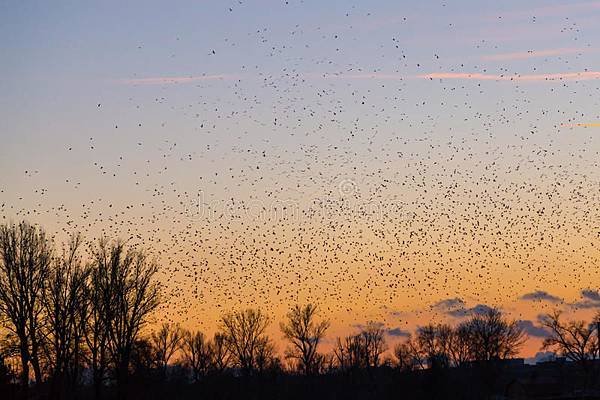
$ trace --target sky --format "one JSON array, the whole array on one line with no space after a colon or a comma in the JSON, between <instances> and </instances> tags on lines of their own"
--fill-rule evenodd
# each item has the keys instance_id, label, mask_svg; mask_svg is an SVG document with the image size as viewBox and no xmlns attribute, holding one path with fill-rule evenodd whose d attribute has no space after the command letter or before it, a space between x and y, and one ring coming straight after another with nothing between
<instances>
[{"instance_id":1,"label":"sky","mask_svg":"<svg viewBox=\"0 0 600 400\"><path fill-rule=\"evenodd\" d=\"M455 323L488 307L498 307L523 323L531 338L522 355L533 356L540 348L540 314L559 308L573 318L588 318L600 304L600 114L599 1L354 1L225 1L110 1L0 2L0 217L3 223L25 219L43 226L60 244L70 233L81 232L91 245L101 236L126 239L129 245L147 249L159 261L166 300L156 320L169 320L213 333L223 312L248 306L264 308L272 317L272 336L281 338L276 325L293 303L316 302L332 324L328 339L351 332L370 320L382 323L390 341L398 340L430 320Z\"/></svg>"}]
</instances>

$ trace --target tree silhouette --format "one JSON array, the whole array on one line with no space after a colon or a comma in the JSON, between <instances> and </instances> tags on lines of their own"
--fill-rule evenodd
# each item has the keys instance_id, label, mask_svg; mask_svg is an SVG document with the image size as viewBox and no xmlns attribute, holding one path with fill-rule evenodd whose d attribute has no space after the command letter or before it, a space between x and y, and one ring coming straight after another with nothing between
<instances>
[{"instance_id":1,"label":"tree silhouette","mask_svg":"<svg viewBox=\"0 0 600 400\"><path fill-rule=\"evenodd\" d=\"M98 262L99 253L95 253L96 261L90 265L86 294L81 301L86 305L84 323L86 351L84 354L86 361L87 367L91 370L94 389L95 398L99 398L101 389L105 379L109 363L108 344L108 322L113 312L104 301L105 296L111 296L107 287L108 283L105 277L106 271L102 270L107 261Z\"/></svg>"},{"instance_id":2,"label":"tree silhouette","mask_svg":"<svg viewBox=\"0 0 600 400\"><path fill-rule=\"evenodd\" d=\"M481 315L475 315L455 327L444 324L429 324L419 328L415 337L410 336L406 341L397 345L394 351L399 369L406 370L432 368L460 367L469 362L501 360L515 356L526 339L523 329L519 327L516 321L508 321L497 309L492 309Z\"/></svg>"},{"instance_id":3,"label":"tree silhouette","mask_svg":"<svg viewBox=\"0 0 600 400\"><path fill-rule=\"evenodd\" d=\"M141 329L147 321L149 314L159 306L159 286L153 279L158 267L154 261L149 260L146 254L142 251L130 249L126 250L123 243L119 241L110 243L103 239L99 244L96 254L97 269L101 295L100 299L103 321L107 334L108 349L115 367L120 390L120 397L124 396L128 378L128 372L132 350Z\"/></svg>"},{"instance_id":4,"label":"tree silhouette","mask_svg":"<svg viewBox=\"0 0 600 400\"><path fill-rule=\"evenodd\" d=\"M456 367L460 367L471 361L472 350L470 340L470 330L468 324L460 324L453 328L451 332L449 351L449 355L452 365Z\"/></svg>"},{"instance_id":5,"label":"tree silhouette","mask_svg":"<svg viewBox=\"0 0 600 400\"><path fill-rule=\"evenodd\" d=\"M464 329L468 334L470 346L471 360L476 361L482 361L503 360L514 356L518 353L526 338L524 331L515 320L510 321L505 318L499 310L495 309L490 309L482 315L476 315L472 317L467 321L459 325L459 329Z\"/></svg>"},{"instance_id":6,"label":"tree silhouette","mask_svg":"<svg viewBox=\"0 0 600 400\"><path fill-rule=\"evenodd\" d=\"M413 348L420 359L430 368L444 368L450 366L451 358L451 350L453 330L450 326L443 324L433 325L435 324L429 324L418 329L416 339Z\"/></svg>"},{"instance_id":7,"label":"tree silhouette","mask_svg":"<svg viewBox=\"0 0 600 400\"><path fill-rule=\"evenodd\" d=\"M329 326L329 321L316 322L317 306L312 304L308 304L303 307L296 305L288 312L286 321L280 325L281 330L287 340L291 343L291 347L286 350L286 358L290 358L296 360L297 364L297 369L303 374L308 375L318 373L322 362L322 356L317 353L317 349Z\"/></svg>"},{"instance_id":8,"label":"tree silhouette","mask_svg":"<svg viewBox=\"0 0 600 400\"><path fill-rule=\"evenodd\" d=\"M583 321L573 321L563 322L560 320L562 312L556 311L544 316L541 321L542 325L549 330L549 335L543 342L542 349L555 351L569 360L576 362L585 368L587 368L588 361L598 357L598 337L596 333L597 324L587 324Z\"/></svg>"},{"instance_id":9,"label":"tree silhouette","mask_svg":"<svg viewBox=\"0 0 600 400\"><path fill-rule=\"evenodd\" d=\"M29 364L33 367L36 384L42 382L42 371L40 361L40 339L41 314L43 310L42 300L44 285L49 274L51 258L51 248L42 229L21 221L18 225L13 224L0 226L0 312L8 321L8 328L18 337L21 368L20 382L26 388L29 381Z\"/></svg>"},{"instance_id":10,"label":"tree silhouette","mask_svg":"<svg viewBox=\"0 0 600 400\"><path fill-rule=\"evenodd\" d=\"M403 372L412 371L422 368L422 361L409 342L401 342L396 344L394 348L394 354L396 361L396 366L399 370Z\"/></svg>"},{"instance_id":11,"label":"tree silhouette","mask_svg":"<svg viewBox=\"0 0 600 400\"><path fill-rule=\"evenodd\" d=\"M137 338L134 343L131 354L131 367L133 374L140 378L146 378L151 377L152 373L157 365L156 350L151 342L151 340L147 338ZM166 378L161 369L161 379Z\"/></svg>"},{"instance_id":12,"label":"tree silhouette","mask_svg":"<svg viewBox=\"0 0 600 400\"><path fill-rule=\"evenodd\" d=\"M365 368L374 368L379 366L381 356L386 350L383 327L379 324L370 321L358 334L348 336L343 339L338 338L334 350L334 354L337 360L339 367L346 370L353 370Z\"/></svg>"},{"instance_id":13,"label":"tree silhouette","mask_svg":"<svg viewBox=\"0 0 600 400\"><path fill-rule=\"evenodd\" d=\"M194 332L187 330L183 331L181 346L184 365L191 371L193 380L197 382L208 373L212 366L214 357L211 343L208 341L203 333L199 331Z\"/></svg>"},{"instance_id":14,"label":"tree silhouette","mask_svg":"<svg viewBox=\"0 0 600 400\"><path fill-rule=\"evenodd\" d=\"M221 373L230 366L230 357L231 353L229 352L225 335L223 333L217 332L214 336L212 341L210 344L210 348L212 355L212 367L216 373Z\"/></svg>"},{"instance_id":15,"label":"tree silhouette","mask_svg":"<svg viewBox=\"0 0 600 400\"><path fill-rule=\"evenodd\" d=\"M183 339L183 332L179 325L166 323L163 323L158 331L152 333L151 340L155 353L155 361L159 369L163 375L163 377L166 376L167 368L170 360L180 347Z\"/></svg>"},{"instance_id":16,"label":"tree silhouette","mask_svg":"<svg viewBox=\"0 0 600 400\"><path fill-rule=\"evenodd\" d=\"M223 316L221 322L221 330L229 351L233 357L234 364L241 369L243 373L250 375L263 370L267 363L266 357L272 357L273 347L269 338L265 333L267 327L269 323L269 318L257 309L247 309L242 311L237 311L229 313Z\"/></svg>"},{"instance_id":17,"label":"tree silhouette","mask_svg":"<svg viewBox=\"0 0 600 400\"><path fill-rule=\"evenodd\" d=\"M76 235L71 238L68 249L64 250L62 256L54 260L52 267L45 285L43 301L45 321L44 332L44 348L52 384L52 391L55 396L59 396L66 388L67 380L74 384L78 378L82 357L84 338L84 324L86 316L86 304L85 299L89 269L84 267L78 253L81 241L80 236Z\"/></svg>"}]
</instances>

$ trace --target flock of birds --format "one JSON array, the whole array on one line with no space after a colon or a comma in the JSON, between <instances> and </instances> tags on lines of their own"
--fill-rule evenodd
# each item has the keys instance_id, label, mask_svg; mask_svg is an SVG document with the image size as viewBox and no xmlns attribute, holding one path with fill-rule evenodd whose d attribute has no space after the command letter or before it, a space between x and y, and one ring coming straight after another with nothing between
<instances>
[{"instance_id":1,"label":"flock of birds","mask_svg":"<svg viewBox=\"0 0 600 400\"><path fill-rule=\"evenodd\" d=\"M84 160L51 188L44 184L44 171L34 168L23 173L32 190L0 204L0 214L6 219L29 219L56 230L58 238L79 230L91 243L100 236L120 237L151 252L159 261L166 294L161 314L165 320L208 326L230 308L257 306L279 319L293 302L319 302L323 316L335 318L341 324L374 319L393 325L400 313L433 311L428 305L457 297L468 303L504 304L536 289L571 295L600 281L600 139L597 129L560 126L564 123L599 120L585 110L598 109L598 81L564 81L539 84L411 79L410 74L441 71L444 52L432 51L431 61L409 55L398 36L372 46L379 55L371 64L393 59L394 72L363 67L352 60L353 26L340 26L340 33L330 35L325 28L294 26L284 38L263 27L243 38L279 70L244 64L231 76L154 84L134 83L127 103L134 112L124 117L105 99L90 105L113 133L65 145L63 157ZM330 51L311 57L294 57L295 47L309 54L302 36L316 33ZM579 40L582 30L567 17L555 29L569 40ZM543 70L543 63L567 67L582 55L535 59L535 69ZM234 38L208 50L208 59L238 47ZM472 59L454 64L457 71L477 69ZM111 146L116 130L123 146ZM489 45L482 39L474 44L476 50ZM233 13L245 4L240 1L228 10ZM411 23L403 16L396 24Z\"/></svg>"}]
</instances>

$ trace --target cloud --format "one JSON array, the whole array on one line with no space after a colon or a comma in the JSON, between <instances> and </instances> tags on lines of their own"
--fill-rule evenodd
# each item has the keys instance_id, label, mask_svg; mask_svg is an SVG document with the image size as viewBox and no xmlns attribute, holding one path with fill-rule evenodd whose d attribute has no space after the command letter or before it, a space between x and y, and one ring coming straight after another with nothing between
<instances>
[{"instance_id":1,"label":"cloud","mask_svg":"<svg viewBox=\"0 0 600 400\"><path fill-rule=\"evenodd\" d=\"M188 76L177 76L155 77L124 79L117 80L119 83L133 85L150 85L173 84L182 84L202 81L219 80L232 79L236 76L224 74L220 74L218 75L210 75Z\"/></svg>"},{"instance_id":2,"label":"cloud","mask_svg":"<svg viewBox=\"0 0 600 400\"><path fill-rule=\"evenodd\" d=\"M521 300L534 301L546 301L550 302L557 303L562 301L562 299L556 296L552 295L545 291L537 290L537 291L525 294L520 297Z\"/></svg>"},{"instance_id":3,"label":"cloud","mask_svg":"<svg viewBox=\"0 0 600 400\"><path fill-rule=\"evenodd\" d=\"M439 301L433 305L433 308L446 310L444 309L463 308L464 308L465 304L465 302L461 299L457 297L456 298L452 298L446 299Z\"/></svg>"},{"instance_id":4,"label":"cloud","mask_svg":"<svg viewBox=\"0 0 600 400\"><path fill-rule=\"evenodd\" d=\"M369 326L374 327L379 329L383 329L385 326L384 322L378 321L370 321L365 324L360 323L356 323L352 325L353 328L358 330L361 331L369 327Z\"/></svg>"},{"instance_id":5,"label":"cloud","mask_svg":"<svg viewBox=\"0 0 600 400\"><path fill-rule=\"evenodd\" d=\"M398 318L402 318L407 316L409 313L405 311L399 310L391 310L393 311L389 311L389 314L394 317Z\"/></svg>"},{"instance_id":6,"label":"cloud","mask_svg":"<svg viewBox=\"0 0 600 400\"><path fill-rule=\"evenodd\" d=\"M584 309L595 308L600 308L600 294L598 290L588 289L584 289L580 292L582 300L576 302L570 305L576 308Z\"/></svg>"},{"instance_id":7,"label":"cloud","mask_svg":"<svg viewBox=\"0 0 600 400\"><path fill-rule=\"evenodd\" d=\"M502 61L521 60L534 58L541 57L556 56L566 54L581 53L586 51L586 49L578 48L556 48L558 49L538 50L540 51L532 50L524 52L516 52L506 53L487 55L482 57L482 60L489 61Z\"/></svg>"},{"instance_id":8,"label":"cloud","mask_svg":"<svg viewBox=\"0 0 600 400\"><path fill-rule=\"evenodd\" d=\"M587 128L594 127L600 127L600 123L574 123L570 124L561 124L561 127L566 127L570 128L581 127Z\"/></svg>"},{"instance_id":9,"label":"cloud","mask_svg":"<svg viewBox=\"0 0 600 400\"><path fill-rule=\"evenodd\" d=\"M466 307L466 303L462 299L458 298L450 298L439 301L432 306L432 309L436 310L442 313L450 316L456 318L460 318L475 315L481 315L486 313L492 308L484 304L478 304L472 307Z\"/></svg>"},{"instance_id":10,"label":"cloud","mask_svg":"<svg viewBox=\"0 0 600 400\"><path fill-rule=\"evenodd\" d=\"M379 329L383 329L386 334L390 336L397 337L406 337L410 335L410 332L404 330L399 327L393 328L386 328L384 323L380 321L371 321L365 324L357 323L352 325L353 328L359 331L365 330L369 325Z\"/></svg>"},{"instance_id":11,"label":"cloud","mask_svg":"<svg viewBox=\"0 0 600 400\"><path fill-rule=\"evenodd\" d=\"M442 313L450 316L456 318L460 318L475 315L481 315L486 313L492 308L484 304L478 304L472 307L466 307L465 301L457 297L455 298L450 298L441 300L433 304L431 308Z\"/></svg>"},{"instance_id":12,"label":"cloud","mask_svg":"<svg viewBox=\"0 0 600 400\"><path fill-rule=\"evenodd\" d=\"M517 322L518 326L524 330L529 336L541 338L548 337L549 333L545 328L538 326L534 325L533 321L527 320L522 320Z\"/></svg>"},{"instance_id":13,"label":"cloud","mask_svg":"<svg viewBox=\"0 0 600 400\"><path fill-rule=\"evenodd\" d=\"M387 329L386 333L390 336L397 337L406 337L410 336L410 332L404 330L398 327L395 328Z\"/></svg>"},{"instance_id":14,"label":"cloud","mask_svg":"<svg viewBox=\"0 0 600 400\"><path fill-rule=\"evenodd\" d=\"M498 81L521 82L541 82L564 81L576 81L600 79L600 71L580 71L582 72L542 74L531 74L519 75L521 74L507 75L488 74L482 73L465 73L443 72L417 75L418 78L425 79L471 80L484 81Z\"/></svg>"},{"instance_id":15,"label":"cloud","mask_svg":"<svg viewBox=\"0 0 600 400\"><path fill-rule=\"evenodd\" d=\"M600 308L600 294L598 290L588 289L583 289L580 293L582 298L583 299L572 304L573 307L578 308L584 309L595 308Z\"/></svg>"},{"instance_id":16,"label":"cloud","mask_svg":"<svg viewBox=\"0 0 600 400\"><path fill-rule=\"evenodd\" d=\"M530 357L525 359L526 364L536 364L540 362L552 361L556 359L556 353L548 351L546 352L537 352L534 357Z\"/></svg>"},{"instance_id":17,"label":"cloud","mask_svg":"<svg viewBox=\"0 0 600 400\"><path fill-rule=\"evenodd\" d=\"M447 314L453 317L458 317L456 318L475 315L481 315L485 314L491 310L492 308L484 304L478 304L473 307L469 308L465 308L453 310L448 311Z\"/></svg>"},{"instance_id":18,"label":"cloud","mask_svg":"<svg viewBox=\"0 0 600 400\"><path fill-rule=\"evenodd\" d=\"M362 73L324 73L320 74L314 73L307 73L303 75L314 78L337 79L344 80L342 79L357 80L401 80L406 79L407 76L396 73L373 72L367 73L368 72Z\"/></svg>"},{"instance_id":19,"label":"cloud","mask_svg":"<svg viewBox=\"0 0 600 400\"><path fill-rule=\"evenodd\" d=\"M581 292L581 296L585 299L587 299L593 301L600 302L600 294L598 290L588 289L583 289Z\"/></svg>"}]
</instances>

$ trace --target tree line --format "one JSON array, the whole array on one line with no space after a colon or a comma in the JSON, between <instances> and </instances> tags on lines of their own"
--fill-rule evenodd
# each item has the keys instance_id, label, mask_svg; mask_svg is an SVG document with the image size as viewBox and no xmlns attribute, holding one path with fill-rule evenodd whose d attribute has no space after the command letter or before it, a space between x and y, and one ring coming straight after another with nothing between
<instances>
[{"instance_id":1,"label":"tree line","mask_svg":"<svg viewBox=\"0 0 600 400\"><path fill-rule=\"evenodd\" d=\"M492 309L472 316L455 326L431 323L420 328L390 349L386 343L384 326L371 321L354 334L335 339L332 352L321 351L330 323L319 317L319 309L315 304L294 305L279 326L286 345L284 352L278 355L273 339L266 334L272 319L259 309L236 310L222 315L217 332L210 339L203 332L184 329L178 325L165 323L146 334L149 318L165 299L156 275L160 266L143 250L127 246L123 241L101 238L89 250L85 260L81 235L74 235L58 250L41 227L24 222L0 225L0 322L3 332L0 344L0 378L6 383L19 382L19 395L27 398L31 391L41 388L52 398L67 398L75 387L90 386L96 399L114 390L119 398L126 398L130 378L143 376L165 381L177 378L186 383L201 383L209 377L228 376L296 375L309 377L374 371L385 367L408 373L416 371L465 367L509 359L518 355L527 337L518 321L508 319L499 309ZM585 367L600 356L597 323L589 324L582 321L563 322L560 313L546 315L543 324L549 332L543 346Z\"/></svg>"}]
</instances>

